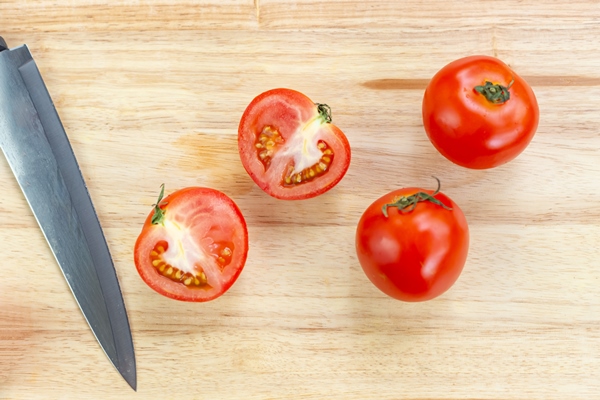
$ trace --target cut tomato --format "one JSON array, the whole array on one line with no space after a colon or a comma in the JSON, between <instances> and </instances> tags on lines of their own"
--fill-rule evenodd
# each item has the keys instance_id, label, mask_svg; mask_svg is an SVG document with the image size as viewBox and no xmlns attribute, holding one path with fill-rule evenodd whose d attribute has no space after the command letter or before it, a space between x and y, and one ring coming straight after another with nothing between
<instances>
[{"instance_id":1,"label":"cut tomato","mask_svg":"<svg viewBox=\"0 0 600 400\"><path fill-rule=\"evenodd\" d=\"M248 174L261 189L275 198L290 200L312 198L332 189L345 175L350 163L350 146L344 133L336 126L331 123L331 110L327 105L315 103L301 93L288 89L274 89L257 96L246 109L241 119L238 132L238 144L241 161Z\"/></svg>"},{"instance_id":2,"label":"cut tomato","mask_svg":"<svg viewBox=\"0 0 600 400\"><path fill-rule=\"evenodd\" d=\"M191 187L174 192L164 199L162 190L156 206L147 218L135 245L134 258L136 267L141 277L150 288L167 297L183 301L199 302L211 300L220 296L230 288L239 276L245 264L248 250L248 236L246 223L237 205L227 196L221 192L209 188Z\"/></svg>"}]
</instances>

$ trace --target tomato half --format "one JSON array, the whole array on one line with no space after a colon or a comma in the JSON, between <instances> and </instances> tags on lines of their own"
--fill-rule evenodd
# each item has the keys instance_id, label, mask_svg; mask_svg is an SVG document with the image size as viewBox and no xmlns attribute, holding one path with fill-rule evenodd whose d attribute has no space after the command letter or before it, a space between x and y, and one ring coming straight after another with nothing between
<instances>
[{"instance_id":1,"label":"tomato half","mask_svg":"<svg viewBox=\"0 0 600 400\"><path fill-rule=\"evenodd\" d=\"M454 61L442 68L430 81L425 91L422 106L422 113L424 128L430 140L437 150L449 160L461 166L476 169L487 169L507 163L519 155L529 144L537 129L539 118L539 107L534 93L528 84L503 62L495 58L486 56L471 56Z\"/></svg>"},{"instance_id":2,"label":"tomato half","mask_svg":"<svg viewBox=\"0 0 600 400\"><path fill-rule=\"evenodd\" d=\"M246 223L237 205L224 193L210 188L192 187L176 191L163 199L164 186L157 204L146 220L135 245L134 259L137 270L144 282L151 288L162 295L181 301L200 302L212 300L220 296L230 288L239 276L245 264L248 250L248 236Z\"/></svg>"},{"instance_id":3,"label":"tomato half","mask_svg":"<svg viewBox=\"0 0 600 400\"><path fill-rule=\"evenodd\" d=\"M434 191L411 187L390 192L373 202L364 212L358 224L356 232L356 251L360 265L371 282L384 293L396 299L412 302L430 300L444 293L455 283L462 271L467 258L469 243L469 232L466 219L457 204L438 190Z\"/></svg>"},{"instance_id":4,"label":"tomato half","mask_svg":"<svg viewBox=\"0 0 600 400\"><path fill-rule=\"evenodd\" d=\"M311 198L330 190L343 178L349 166L350 160L350 146L346 137L340 129L331 123L331 110L326 104L316 104L302 93L288 89L274 89L258 95L248 106L242 116L238 132L238 143L240 158L245 169L257 185L267 193L276 198L290 200Z\"/></svg>"}]
</instances>

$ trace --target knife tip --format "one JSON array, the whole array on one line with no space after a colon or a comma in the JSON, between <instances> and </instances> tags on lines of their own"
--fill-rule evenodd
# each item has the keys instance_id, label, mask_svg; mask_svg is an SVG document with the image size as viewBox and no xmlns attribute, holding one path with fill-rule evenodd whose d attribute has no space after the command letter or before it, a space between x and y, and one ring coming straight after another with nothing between
<instances>
[{"instance_id":1,"label":"knife tip","mask_svg":"<svg viewBox=\"0 0 600 400\"><path fill-rule=\"evenodd\" d=\"M135 372L134 373L130 375L126 375L124 374L122 375L125 380L136 393L137 391L137 381L136 377Z\"/></svg>"},{"instance_id":2,"label":"knife tip","mask_svg":"<svg viewBox=\"0 0 600 400\"><path fill-rule=\"evenodd\" d=\"M134 360L130 360L126 365L120 363L116 368L123 378L136 393L137 391L137 376L135 362Z\"/></svg>"}]
</instances>

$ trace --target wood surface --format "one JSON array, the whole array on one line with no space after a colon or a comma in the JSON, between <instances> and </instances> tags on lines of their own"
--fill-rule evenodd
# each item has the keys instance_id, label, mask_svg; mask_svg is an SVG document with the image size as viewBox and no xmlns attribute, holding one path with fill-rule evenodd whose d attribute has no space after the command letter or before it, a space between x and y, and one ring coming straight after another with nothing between
<instances>
[{"instance_id":1,"label":"wood surface","mask_svg":"<svg viewBox=\"0 0 600 400\"><path fill-rule=\"evenodd\" d=\"M37 61L73 146L111 250L130 320L137 361L138 392L133 392L106 359L85 322L4 158L0 158L0 399L434 399L600 399L600 130L600 5L599 1L369 0L200 0L196 1L0 0L0 32L11 48L26 43ZM150 290L137 275L132 258L133 244L163 182L168 192L195 185L217 188L236 200L246 218L250 236L250 256L241 277L227 294L207 304L186 304L164 298ZM442 190L463 208L471 229L471 247L463 275L449 292L430 302L411 304L390 299L370 284L360 268L354 250L354 229L363 210L377 197L402 186L434 187L433 174L442 180ZM447 62L472 54L494 55L507 63L533 86L542 113L537 134L525 152L505 166L485 171L466 170L447 161L430 144L421 125L421 99L427 81ZM340 185L324 195L307 201L285 202L272 199L255 186L242 168L237 151L237 125L246 106L257 94L275 87L290 87L332 107L334 122L347 134L353 150L351 167Z\"/></svg>"}]
</instances>

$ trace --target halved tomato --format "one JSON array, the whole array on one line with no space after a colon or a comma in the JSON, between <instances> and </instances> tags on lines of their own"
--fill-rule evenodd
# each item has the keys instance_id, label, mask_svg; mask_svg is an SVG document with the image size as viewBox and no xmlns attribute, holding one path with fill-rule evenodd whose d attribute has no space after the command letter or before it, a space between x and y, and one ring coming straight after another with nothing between
<instances>
[{"instance_id":1,"label":"halved tomato","mask_svg":"<svg viewBox=\"0 0 600 400\"><path fill-rule=\"evenodd\" d=\"M143 281L151 288L162 295L181 301L200 302L211 300L220 296L230 288L239 276L245 264L248 250L248 236L246 223L237 205L224 193L210 188L192 187L179 190L163 199L164 189L163 185L157 204L144 223L142 231L135 244L134 257L136 267Z\"/></svg>"},{"instance_id":2,"label":"halved tomato","mask_svg":"<svg viewBox=\"0 0 600 400\"><path fill-rule=\"evenodd\" d=\"M290 200L311 198L330 190L343 178L349 166L350 160L350 146L344 133L336 126L331 123L331 109L325 104L315 103L302 93L288 89L274 89L258 95L246 109L241 119L238 132L238 146L242 164L255 183L268 194L276 198Z\"/></svg>"}]
</instances>

